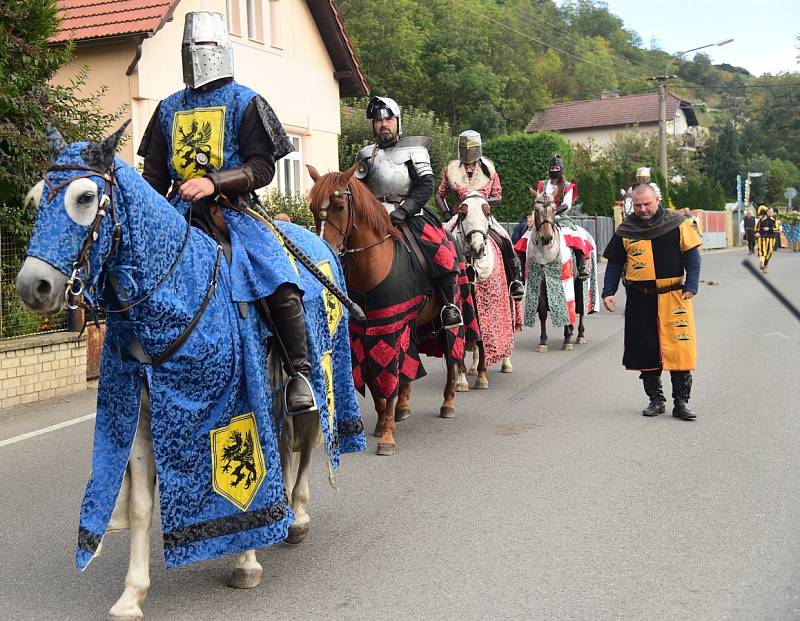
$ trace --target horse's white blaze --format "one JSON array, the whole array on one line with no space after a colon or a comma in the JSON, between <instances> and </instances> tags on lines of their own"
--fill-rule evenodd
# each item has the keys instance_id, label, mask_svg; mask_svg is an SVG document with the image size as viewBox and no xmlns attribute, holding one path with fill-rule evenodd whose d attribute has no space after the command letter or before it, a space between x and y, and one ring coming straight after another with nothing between
<instances>
[{"instance_id":1,"label":"horse's white blaze","mask_svg":"<svg viewBox=\"0 0 800 621\"><path fill-rule=\"evenodd\" d=\"M488 251L488 243L486 239L490 225L489 220L483 210L486 199L481 195L469 195L460 203L467 206L466 214L460 224L455 216L448 224L448 227L459 240L459 242L465 250L469 247L473 257L471 262L477 273L478 281L482 281L491 276L494 266L494 253ZM464 239L464 234L473 231L481 231L483 235L473 234L469 240Z\"/></svg>"},{"instance_id":2,"label":"horse's white blaze","mask_svg":"<svg viewBox=\"0 0 800 621\"><path fill-rule=\"evenodd\" d=\"M99 190L97 184L89 178L80 178L70 183L67 187L64 200L65 208L68 216L76 223L83 226L89 226L93 222L98 210L99 200Z\"/></svg>"}]
</instances>

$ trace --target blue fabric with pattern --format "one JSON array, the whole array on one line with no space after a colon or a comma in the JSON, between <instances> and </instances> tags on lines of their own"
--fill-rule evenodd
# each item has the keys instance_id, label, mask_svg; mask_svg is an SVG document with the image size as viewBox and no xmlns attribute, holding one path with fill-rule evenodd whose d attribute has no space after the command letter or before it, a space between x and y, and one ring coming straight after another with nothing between
<instances>
[{"instance_id":1,"label":"blue fabric with pattern","mask_svg":"<svg viewBox=\"0 0 800 621\"><path fill-rule=\"evenodd\" d=\"M158 475L166 566L173 567L284 541L293 516L284 492L277 437L280 421L270 416L274 398L265 363L270 334L252 305L244 319L233 301L232 272L222 257L216 291L182 349L160 367L139 363L128 354L130 341L138 338L147 354L155 358L167 348L192 320L209 288L218 251L214 241L197 229L189 228L188 242L180 255L187 231L186 219L119 158L115 162L114 207L123 232L116 254L112 254L112 215L106 216L90 255L89 286L109 309L149 296L124 314L109 314L100 371L91 475L81 507L76 564L82 571L94 557L108 527L135 436L143 386L150 396L153 446ZM351 375L347 312L322 294L322 287L301 266L296 277L303 290L314 388L331 465L336 468L341 453L365 450L366 443ZM236 417L250 412L263 460L262 480L243 509L214 488L211 431L227 428ZM51 199L45 189L27 254L41 259L68 275L90 228L76 223L68 216L64 205L65 187ZM342 286L344 279L335 254L323 240L289 223L282 229L319 264L329 264L334 280ZM87 143L75 143L63 150L55 164L86 166L80 152ZM52 186L81 174L81 170L50 171L46 175ZM106 182L100 175L91 177L102 195ZM322 362L328 356L332 375L326 379ZM336 404L334 416L330 416L328 403ZM328 319L342 314L337 324ZM160 282L174 263L174 271Z\"/></svg>"},{"instance_id":2,"label":"blue fabric with pattern","mask_svg":"<svg viewBox=\"0 0 800 621\"><path fill-rule=\"evenodd\" d=\"M264 226L246 215L226 210L223 215L230 233L233 256L231 270L234 275L232 285L234 301L248 302L270 296L280 284L289 282L300 286L296 275L290 267L280 246L272 235L265 231ZM173 155L180 146L180 137L176 117L182 113L191 114L214 108L222 108L224 112L224 127L220 152L214 151L210 153L212 162L219 170L239 167L243 163L238 150L238 133L246 108L257 94L249 88L234 81L206 91L186 88L173 94L161 102L159 110L161 127L168 146L168 167L173 180L181 182L184 178L174 166ZM180 212L185 214L189 205L177 195L173 199L173 203ZM202 173L192 163L190 176L198 176ZM198 136L202 136L202 119L197 128ZM203 149L187 150L189 154Z\"/></svg>"}]
</instances>

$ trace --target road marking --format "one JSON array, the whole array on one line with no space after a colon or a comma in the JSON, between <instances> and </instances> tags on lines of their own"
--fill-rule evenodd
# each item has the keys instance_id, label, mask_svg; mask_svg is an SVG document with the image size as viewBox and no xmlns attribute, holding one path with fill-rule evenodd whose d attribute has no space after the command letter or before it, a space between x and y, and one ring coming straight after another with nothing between
<instances>
[{"instance_id":1,"label":"road marking","mask_svg":"<svg viewBox=\"0 0 800 621\"><path fill-rule=\"evenodd\" d=\"M35 431L30 432L4 440L0 441L0 448L38 436L90 420L96 417L96 413L87 415L52 425Z\"/></svg>"},{"instance_id":2,"label":"road marking","mask_svg":"<svg viewBox=\"0 0 800 621\"><path fill-rule=\"evenodd\" d=\"M771 333L766 333L762 336L768 337L773 336L777 336L782 338L786 340L791 340L791 338L781 332L769 332Z\"/></svg>"}]
</instances>

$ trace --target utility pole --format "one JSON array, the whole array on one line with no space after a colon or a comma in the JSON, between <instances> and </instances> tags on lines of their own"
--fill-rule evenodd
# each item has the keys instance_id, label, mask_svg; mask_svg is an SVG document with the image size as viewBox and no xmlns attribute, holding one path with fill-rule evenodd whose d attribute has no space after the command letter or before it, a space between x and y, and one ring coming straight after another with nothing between
<instances>
[{"instance_id":1,"label":"utility pole","mask_svg":"<svg viewBox=\"0 0 800 621\"><path fill-rule=\"evenodd\" d=\"M666 114L667 82L674 76L666 74L652 77L648 79L655 81L657 86L659 107L658 116L659 163L659 168L666 184L669 184L667 157L666 122Z\"/></svg>"}]
</instances>

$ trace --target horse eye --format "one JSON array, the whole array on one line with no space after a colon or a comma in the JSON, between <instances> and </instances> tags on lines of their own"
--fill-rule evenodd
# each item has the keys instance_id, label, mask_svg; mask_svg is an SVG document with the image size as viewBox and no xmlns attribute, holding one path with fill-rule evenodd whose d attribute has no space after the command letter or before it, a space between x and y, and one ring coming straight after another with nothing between
<instances>
[{"instance_id":1,"label":"horse eye","mask_svg":"<svg viewBox=\"0 0 800 621\"><path fill-rule=\"evenodd\" d=\"M93 203L95 199L94 193L90 192L84 192L78 197L77 201L79 205L85 206Z\"/></svg>"}]
</instances>

